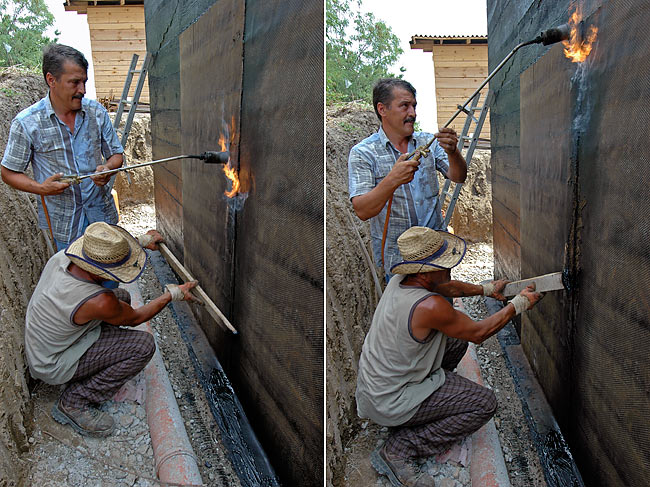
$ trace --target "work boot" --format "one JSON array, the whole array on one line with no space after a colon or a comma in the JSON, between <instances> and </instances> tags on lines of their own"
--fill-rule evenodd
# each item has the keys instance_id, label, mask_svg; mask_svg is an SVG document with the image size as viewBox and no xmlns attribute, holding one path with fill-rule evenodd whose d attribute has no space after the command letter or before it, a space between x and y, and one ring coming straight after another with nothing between
<instances>
[{"instance_id":1,"label":"work boot","mask_svg":"<svg viewBox=\"0 0 650 487\"><path fill-rule=\"evenodd\" d=\"M384 444L372 452L371 457L371 464L379 473L387 476L393 487L434 487L434 480L431 475L418 469L410 460L392 455L388 454L385 450Z\"/></svg>"},{"instance_id":2,"label":"work boot","mask_svg":"<svg viewBox=\"0 0 650 487\"><path fill-rule=\"evenodd\" d=\"M82 408L83 409L68 407L64 407L59 399L54 405L51 412L54 419L61 424L70 424L76 431L82 435L87 436L106 437L112 433L114 425L113 418L108 414L92 407Z\"/></svg>"}]
</instances>

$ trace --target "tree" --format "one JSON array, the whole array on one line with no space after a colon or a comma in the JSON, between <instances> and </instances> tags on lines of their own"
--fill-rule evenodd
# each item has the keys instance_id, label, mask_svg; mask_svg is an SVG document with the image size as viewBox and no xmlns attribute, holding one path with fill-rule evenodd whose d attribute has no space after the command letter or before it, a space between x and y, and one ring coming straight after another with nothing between
<instances>
[{"instance_id":1,"label":"tree","mask_svg":"<svg viewBox=\"0 0 650 487\"><path fill-rule=\"evenodd\" d=\"M327 40L326 51L326 90L328 103L339 101L365 100L371 101L372 86L376 80L382 77L396 76L389 72L389 67L396 62L403 51L399 45L399 39L383 21L377 20L372 13L363 13L359 10L362 0L327 0L326 23L326 36ZM353 21L353 29L349 24Z\"/></svg>"},{"instance_id":2,"label":"tree","mask_svg":"<svg viewBox=\"0 0 650 487\"><path fill-rule=\"evenodd\" d=\"M45 45L56 41L45 36L43 32L54 24L54 17L49 11L44 0L0 0L0 66L5 67L20 64L30 67L39 67L42 60L42 50ZM57 30L54 35L60 35Z\"/></svg>"}]
</instances>

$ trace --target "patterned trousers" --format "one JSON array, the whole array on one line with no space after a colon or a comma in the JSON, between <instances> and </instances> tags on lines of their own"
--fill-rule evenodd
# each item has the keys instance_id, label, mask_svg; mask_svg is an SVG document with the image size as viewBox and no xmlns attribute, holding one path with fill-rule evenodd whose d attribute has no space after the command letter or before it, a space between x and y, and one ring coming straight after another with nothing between
<instances>
[{"instance_id":1,"label":"patterned trousers","mask_svg":"<svg viewBox=\"0 0 650 487\"><path fill-rule=\"evenodd\" d=\"M442 365L446 376L444 384L426 399L422 403L414 416L404 424L390 429L390 435L384 444L387 453L404 458L413 458L437 455L447 450L456 442L477 430L486 423L495 413L497 405L496 397L492 391L452 372L460 361L468 346L468 342L448 337Z\"/></svg>"},{"instance_id":2,"label":"patterned trousers","mask_svg":"<svg viewBox=\"0 0 650 487\"><path fill-rule=\"evenodd\" d=\"M64 407L83 408L93 404L101 403L109 399L129 380L136 375L147 365L155 351L155 342L152 335L144 331L122 328L106 323L102 323L100 336L97 340L80 358L76 372L68 383L60 399ZM125 291L117 288L114 292L120 300L131 302L120 293Z\"/></svg>"}]
</instances>

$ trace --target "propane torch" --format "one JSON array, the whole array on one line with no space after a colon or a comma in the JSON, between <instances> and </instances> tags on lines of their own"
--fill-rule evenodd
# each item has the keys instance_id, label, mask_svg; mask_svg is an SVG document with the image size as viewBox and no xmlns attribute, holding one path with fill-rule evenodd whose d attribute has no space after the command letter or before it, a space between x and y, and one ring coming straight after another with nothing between
<instances>
[{"instance_id":1,"label":"propane torch","mask_svg":"<svg viewBox=\"0 0 650 487\"><path fill-rule=\"evenodd\" d=\"M90 177L118 173L116 172L126 171L138 168L152 165L186 158L203 160L205 164L227 164L230 156L228 151L221 152L213 151L207 151L199 155L181 155L128 166L125 166L115 169L92 173L82 175L78 174L66 175L62 176L59 181L65 183L74 184L78 184L83 180Z\"/></svg>"}]
</instances>

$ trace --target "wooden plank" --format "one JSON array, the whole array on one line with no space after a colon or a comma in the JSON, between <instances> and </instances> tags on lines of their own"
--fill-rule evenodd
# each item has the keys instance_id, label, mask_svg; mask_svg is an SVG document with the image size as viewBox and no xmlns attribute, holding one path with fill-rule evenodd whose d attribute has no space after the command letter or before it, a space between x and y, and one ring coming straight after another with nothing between
<instances>
[{"instance_id":1,"label":"wooden plank","mask_svg":"<svg viewBox=\"0 0 650 487\"><path fill-rule=\"evenodd\" d=\"M199 284L193 290L203 301L208 312L217 322L222 324L226 329L230 330L233 334L237 334L237 331L217 306L205 292ZM170 266L182 279L185 282L196 280L189 272L174 255L164 243L159 243L160 252L167 261Z\"/></svg>"},{"instance_id":2,"label":"wooden plank","mask_svg":"<svg viewBox=\"0 0 650 487\"><path fill-rule=\"evenodd\" d=\"M451 60L455 59L470 60L483 60L487 61L488 55L487 46L435 46L433 52L434 63L439 60Z\"/></svg>"},{"instance_id":3,"label":"wooden plank","mask_svg":"<svg viewBox=\"0 0 650 487\"><path fill-rule=\"evenodd\" d=\"M99 5L97 6L89 6L87 12L89 23L89 25L91 20L122 19L144 19L144 5L139 5L123 7L119 6L103 6Z\"/></svg>"},{"instance_id":4,"label":"wooden plank","mask_svg":"<svg viewBox=\"0 0 650 487\"><path fill-rule=\"evenodd\" d=\"M145 41L146 37L144 25L140 28L123 29L121 28L109 29L90 29L90 35L91 41L109 41L140 40Z\"/></svg>"},{"instance_id":5,"label":"wooden plank","mask_svg":"<svg viewBox=\"0 0 650 487\"><path fill-rule=\"evenodd\" d=\"M485 65L477 67L464 67L460 66L446 67L435 67L436 85L439 78L486 78L488 74L488 67L486 61Z\"/></svg>"},{"instance_id":6,"label":"wooden plank","mask_svg":"<svg viewBox=\"0 0 650 487\"><path fill-rule=\"evenodd\" d=\"M146 52L146 45L144 39L140 39L136 40L110 41L97 41L91 42L93 52L123 52L127 51L133 54L133 52L139 53L140 52Z\"/></svg>"},{"instance_id":7,"label":"wooden plank","mask_svg":"<svg viewBox=\"0 0 650 487\"><path fill-rule=\"evenodd\" d=\"M562 280L562 272L556 272L512 282L507 284L503 292L504 297L513 296L519 293L528 286L534 284L536 292L544 292L565 289Z\"/></svg>"},{"instance_id":8,"label":"wooden plank","mask_svg":"<svg viewBox=\"0 0 650 487\"><path fill-rule=\"evenodd\" d=\"M472 60L468 60L460 58L454 58L450 59L434 59L434 68L445 68L458 67L462 68L467 67L481 67L485 66L487 70L488 66L487 59L485 60L478 59Z\"/></svg>"},{"instance_id":9,"label":"wooden plank","mask_svg":"<svg viewBox=\"0 0 650 487\"><path fill-rule=\"evenodd\" d=\"M140 29L145 25L145 21L137 21L131 20L127 22L113 22L105 21L89 23L89 30L97 29L98 30L112 30L118 27L122 29Z\"/></svg>"},{"instance_id":10,"label":"wooden plank","mask_svg":"<svg viewBox=\"0 0 650 487\"><path fill-rule=\"evenodd\" d=\"M436 89L453 88L474 88L474 90L483 82L484 78L460 78L436 78Z\"/></svg>"}]
</instances>

